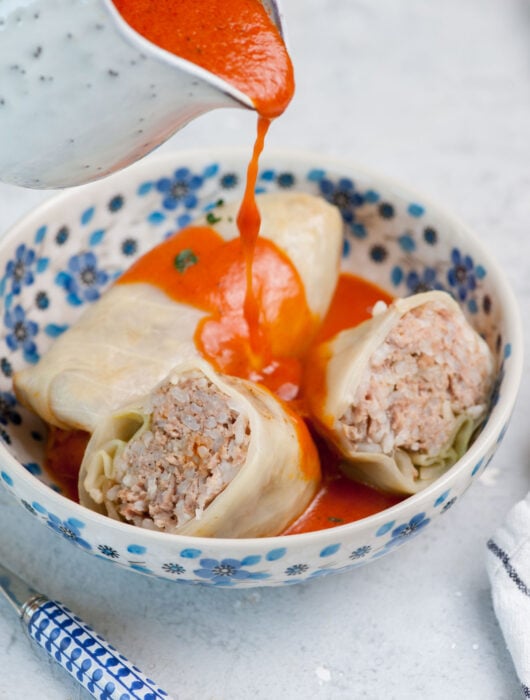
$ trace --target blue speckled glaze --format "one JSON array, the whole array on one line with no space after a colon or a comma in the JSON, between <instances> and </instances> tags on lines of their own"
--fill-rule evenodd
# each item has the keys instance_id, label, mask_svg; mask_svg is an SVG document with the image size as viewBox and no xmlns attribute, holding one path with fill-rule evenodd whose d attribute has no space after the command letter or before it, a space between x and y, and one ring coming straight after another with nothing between
<instances>
[{"instance_id":1,"label":"blue speckled glaze","mask_svg":"<svg viewBox=\"0 0 530 700\"><path fill-rule=\"evenodd\" d=\"M518 319L510 307L504 281L463 226L405 188L358 169L314 156L265 154L258 179L259 190L269 192L297 189L320 195L340 207L344 224L343 269L366 277L393 294L403 296L428 289L444 289L454 296L475 328L484 336L497 357L498 373L488 424L463 459L433 485L389 510L353 524L306 535L250 540L209 540L156 533L113 521L83 508L64 497L42 461L47 427L18 403L12 388L13 373L42 356L50 345L139 256L198 215L209 214L215 219L215 206L221 201L241 198L248 155L226 152L178 154L149 160L88 188L63 194L28 217L0 242L0 289L2 332L0 343L0 482L29 512L53 532L90 554L129 570L182 583L227 587L286 585L353 568L386 554L419 535L426 537L433 519L449 510L488 464L505 432L521 371L521 344Z\"/></svg>"}]
</instances>

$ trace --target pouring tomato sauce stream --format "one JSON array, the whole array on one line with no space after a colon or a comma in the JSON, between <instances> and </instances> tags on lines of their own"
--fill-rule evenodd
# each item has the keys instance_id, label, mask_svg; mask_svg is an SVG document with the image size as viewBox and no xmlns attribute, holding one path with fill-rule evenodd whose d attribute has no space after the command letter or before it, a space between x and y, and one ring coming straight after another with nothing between
<instances>
[{"instance_id":1,"label":"pouring tomato sauce stream","mask_svg":"<svg viewBox=\"0 0 530 700\"><path fill-rule=\"evenodd\" d=\"M306 302L303 285L294 266L272 243L259 239L261 219L255 196L259 159L271 121L284 112L294 93L293 67L281 35L259 0L166 0L155 3L145 0L114 0L114 4L126 22L141 35L158 46L198 65L232 84L252 100L258 114L257 136L248 169L245 191L237 219L240 238L226 243L209 227L188 227L145 255L122 276L118 283L148 282L158 286L171 296L205 310L207 315L197 328L195 339L198 349L218 370L262 383L284 400L298 399L291 405L298 407L303 374L303 356L308 337L314 336L316 327ZM323 475L322 485L309 509L284 533L289 534L321 529L356 520L389 507L401 499L349 481L338 471L338 458L317 440ZM341 275L331 307L318 332L320 341L367 318L374 303L380 299L391 301L386 293L365 281L348 275ZM61 481L69 496L76 498L77 473L87 438L85 433L51 430L48 446L48 467Z\"/></svg>"}]
</instances>

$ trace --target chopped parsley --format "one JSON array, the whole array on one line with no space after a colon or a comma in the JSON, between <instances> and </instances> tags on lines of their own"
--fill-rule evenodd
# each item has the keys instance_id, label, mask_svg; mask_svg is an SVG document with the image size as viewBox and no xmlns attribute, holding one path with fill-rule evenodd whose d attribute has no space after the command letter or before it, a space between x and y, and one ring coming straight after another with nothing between
<instances>
[{"instance_id":1,"label":"chopped parsley","mask_svg":"<svg viewBox=\"0 0 530 700\"><path fill-rule=\"evenodd\" d=\"M190 248L182 250L175 258L174 261L174 265L178 272L182 274L190 267L198 263L198 258L196 254Z\"/></svg>"},{"instance_id":2,"label":"chopped parsley","mask_svg":"<svg viewBox=\"0 0 530 700\"><path fill-rule=\"evenodd\" d=\"M212 225L220 221L221 221L221 217L216 217L214 213L213 212L209 212L206 217L207 222L211 225Z\"/></svg>"}]
</instances>

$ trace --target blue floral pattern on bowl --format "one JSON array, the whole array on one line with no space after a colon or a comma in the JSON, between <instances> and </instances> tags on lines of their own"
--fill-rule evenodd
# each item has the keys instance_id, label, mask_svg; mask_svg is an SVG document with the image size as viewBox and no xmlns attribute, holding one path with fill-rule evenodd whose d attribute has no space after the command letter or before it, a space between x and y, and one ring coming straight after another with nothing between
<instances>
[{"instance_id":1,"label":"blue floral pattern on bowl","mask_svg":"<svg viewBox=\"0 0 530 700\"><path fill-rule=\"evenodd\" d=\"M366 277L398 297L431 289L443 289L452 294L497 355L499 368L491 414L485 429L465 456L444 479L385 512L352 524L323 531L317 537L301 535L257 540L206 540L153 533L97 516L61 495L61 486L46 469L44 458L46 426L17 403L11 380L15 371L38 360L52 343L139 256L197 216L204 215L215 226L216 208L226 199L239 199L243 190L247 164L245 155L194 154L153 158L86 189L61 194L52 205L32 213L0 243L0 298L3 305L3 333L0 342L0 481L28 511L54 533L86 551L114 565L176 582L225 587L287 585L354 568L376 559L428 531L434 517L447 513L492 457L504 433L514 399L521 363L520 337L516 325L507 323L503 283L483 252L460 225L404 188L349 166L340 166L321 157L265 154L258 179L258 192L272 192L295 188L325 197L340 209L344 225L343 270Z\"/></svg>"}]
</instances>

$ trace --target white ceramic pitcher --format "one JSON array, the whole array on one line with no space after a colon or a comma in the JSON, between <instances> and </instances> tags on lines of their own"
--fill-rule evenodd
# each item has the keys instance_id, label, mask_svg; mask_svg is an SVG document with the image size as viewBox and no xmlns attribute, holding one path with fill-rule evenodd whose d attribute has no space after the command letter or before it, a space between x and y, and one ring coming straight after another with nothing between
<instances>
[{"instance_id":1,"label":"white ceramic pitcher","mask_svg":"<svg viewBox=\"0 0 530 700\"><path fill-rule=\"evenodd\" d=\"M143 38L125 23L110 0L2 0L0 4L0 180L30 188L54 188L82 184L114 172L141 158L194 118L210 110L221 107L254 108L251 100L234 87L203 69L163 50ZM281 17L275 0L261 0L281 32Z\"/></svg>"}]
</instances>

